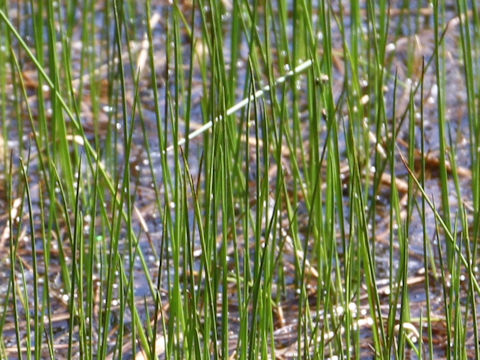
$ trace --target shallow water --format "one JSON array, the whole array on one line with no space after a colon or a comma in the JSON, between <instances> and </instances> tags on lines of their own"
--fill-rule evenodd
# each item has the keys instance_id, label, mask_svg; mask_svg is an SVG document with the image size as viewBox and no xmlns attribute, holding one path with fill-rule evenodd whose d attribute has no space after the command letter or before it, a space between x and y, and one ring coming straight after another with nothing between
<instances>
[{"instance_id":1,"label":"shallow water","mask_svg":"<svg viewBox=\"0 0 480 360\"><path fill-rule=\"evenodd\" d=\"M137 116L130 159L132 197L139 214L134 221L133 230L137 234L142 252L153 279L157 279L163 232L162 221L156 202L156 196L145 148L145 136L149 142L155 175L161 202L167 188L160 170L162 166L153 96L147 75L140 77L140 100L145 122L145 134ZM81 110L81 121L89 140L93 143L97 141L103 154L116 154L115 160L106 165L115 179L121 176L121 166L124 160L122 140L123 128L120 115L112 111L111 105L119 105L107 96L109 74L101 72L98 76L100 94L98 116L95 121L90 88L85 86ZM413 80L409 80L406 65L409 44L416 41L414 57L428 61L433 51L432 16L425 16L417 27L414 15L402 17L392 17L391 26L400 32L391 36L392 51L390 69L398 70L398 80L403 84L397 90L397 115L402 114L408 106L409 82L418 81L418 69L412 74ZM445 46L447 52L448 88L445 101L448 109L446 116L456 147L457 165L466 169L470 167L468 116L465 104L466 95L459 51L458 27L453 27L446 33ZM294 279L294 247L286 241L283 258L286 276L282 308L284 322L278 323L275 333L278 351L286 349L285 358L297 356L295 348L298 316L298 294ZM390 289L388 285L389 263L389 187L379 188L379 198L376 202L375 237L376 277L381 291L382 313L387 313ZM409 230L409 289L411 317L425 316L426 295L422 278L423 260L423 228L418 211L414 208ZM156 69L160 102L159 106L162 116L172 111L165 100L167 78L174 94L172 62L168 71L165 56L166 41L165 32L166 28L165 19L160 19L154 30ZM425 151L437 159L439 147L435 90L435 70L433 64L425 74ZM191 121L198 125L208 121L202 108L208 96L202 82L202 75L198 65L193 71ZM58 249L53 249L50 267L57 272L50 277L54 312L65 312L65 299L59 272ZM199 137L191 142L187 160L194 179L204 181L202 169L203 139ZM151 295L141 261L137 256L132 266L136 299L140 300ZM442 319L444 309L441 281L431 276L432 313ZM441 192L438 168L432 165L428 168L427 192L437 204L441 203ZM110 28L96 34L98 55L96 66L106 64L113 47L108 51L103 42L108 31L113 35L114 29L112 23ZM31 186L37 189L32 193L36 219L40 202L38 193L40 180L38 160L33 159L30 168ZM343 87L342 55L338 55L334 69L333 85L335 100L340 100ZM73 78L79 78L80 65L81 31L73 30ZM443 236L437 237L433 211L427 210L427 234L437 255L436 242L444 243ZM230 331L238 333L238 305L233 288L229 305ZM307 234L308 211L303 198L299 200L298 217L303 229L299 234L302 244ZM248 48L245 44L235 65L239 79L244 79L247 72ZM472 201L470 177L460 176L461 198L468 203ZM458 220L458 206L453 182L449 181L449 189L452 220ZM173 261L164 259L162 280L164 286L174 277ZM350 175L345 156L346 147L342 127L339 134L346 186ZM19 131L15 119L7 123L10 146L17 144ZM367 298L363 297L358 302L359 321L370 318ZM301 109L300 119L304 133L304 142L309 142L308 109ZM18 247L25 265L32 262L30 243L26 241ZM133 85L130 69L126 64L127 78L128 106L130 112L133 105ZM337 25L332 23L334 48L341 52L342 40ZM436 339L445 341L444 321L440 319L435 323ZM396 172L398 179L407 181L408 172L398 158ZM67 319L60 319L53 334L65 335L68 324ZM387 75L386 99L393 99L393 73ZM185 66L190 55L187 35L181 33ZM165 13L169 6L164 1L154 1L153 13ZM370 324L362 322L360 334L362 339L371 340ZM408 117L400 129L398 139L408 142ZM244 97L244 80L240 80L234 90L237 101ZM10 327L3 335L8 347L13 346L14 331ZM311 278L309 298L314 308L317 283ZM346 228L349 228L349 198L347 190L344 195ZM194 252L197 257L193 265L198 266L201 247L195 233ZM173 144L172 124L167 121L166 139L168 144ZM27 150L30 125L24 125L24 154ZM299 95L304 96L305 76L298 76ZM342 5L345 16L351 10L341 2L333 2L334 13ZM230 19L226 13L224 31L226 40L231 29ZM191 8L185 3L180 6L186 19L191 17ZM361 350L362 358L373 358L370 348L366 345ZM255 181L256 171L253 154L249 181ZM255 184L250 183L252 207L255 213ZM9 276L8 263L4 261L0 266L6 280ZM229 64L229 39L224 44L225 63ZM32 64L26 59L24 66L35 80ZM25 272L29 294L33 280L30 272ZM106 23L99 10L94 21L99 25ZM393 116L392 101L387 100L387 117ZM398 269L400 253L395 251L393 268ZM447 20L455 16L454 8L449 6L446 13ZM179 133L185 136L186 128L184 121L179 121ZM28 36L29 22L22 23L22 35ZM338 237L339 254L342 262L345 250ZM168 166L173 169L175 162L173 154L168 154ZM324 319L323 312L313 313L320 325ZM5 228L7 217L0 217L0 232ZM347 15L344 22L347 39L349 35L349 20ZM436 347L439 356L443 356L445 347L441 344ZM188 213L189 223L193 224L194 214L191 207ZM0 203L0 213L5 213L7 208L3 199ZM143 29L144 21L133 18L139 29ZM143 37L141 31L134 35L137 45ZM391 8L400 8L402 2L391 2ZM121 254L128 248L125 241L120 244ZM417 132L416 140L418 149L422 138ZM230 118L240 124L241 115ZM289 225L284 210L280 217ZM411 2L411 9L416 11L418 3ZM287 36L291 39L293 30L290 25ZM345 103L340 114L347 116ZM13 104L9 102L8 111L14 112ZM234 261L231 255L229 267L234 268ZM400 144L400 150L407 154L406 147ZM285 70L275 68L276 73L283 74ZM96 273L103 275L100 263ZM137 12L144 16L144 10L138 7ZM140 218L144 219L148 232L141 223ZM41 252L43 244L37 243L37 249ZM201 32L199 17L196 31ZM128 324L132 321L128 315L124 321ZM65 243L66 251L70 253L69 244ZM7 317L10 324L12 320L10 311ZM277 63L282 54L275 54ZM32 88L30 96L35 98L35 92ZM162 296L167 302L166 289ZM64 230L58 233L67 238ZM255 254L252 247L250 254L253 258ZM416 96L417 107L421 99ZM124 262L128 269L128 256ZM367 118L376 114L364 114ZM19 153L15 157L17 167ZM126 240L125 230L121 238ZM367 171L361 176L370 176ZM422 8L429 8L421 2ZM189 76L187 67L185 78ZM457 231L465 230L458 226ZM97 291L103 287L98 284Z\"/></svg>"}]
</instances>

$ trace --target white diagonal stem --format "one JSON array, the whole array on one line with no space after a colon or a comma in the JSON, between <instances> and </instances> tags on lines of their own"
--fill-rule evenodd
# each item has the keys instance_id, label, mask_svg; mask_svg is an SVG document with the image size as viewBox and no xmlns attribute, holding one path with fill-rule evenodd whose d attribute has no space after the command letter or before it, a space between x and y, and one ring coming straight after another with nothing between
<instances>
[{"instance_id":1,"label":"white diagonal stem","mask_svg":"<svg viewBox=\"0 0 480 360\"><path fill-rule=\"evenodd\" d=\"M257 99L263 96L266 92L270 91L270 86L266 85L261 89L257 90L254 94L248 97L243 99L239 102L233 106L226 110L226 116L230 116L245 107L246 107L248 103ZM185 138L180 139L176 145L181 146L185 144L187 140L192 140L211 128L215 122L224 119L220 116L211 121L207 122L197 129L193 131ZM309 68L313 64L312 60L307 60L296 67L295 69L291 70L284 75L276 79L275 86L277 86L285 82L289 78L296 74L298 74ZM173 151L175 147L175 144L168 146L166 150L167 153Z\"/></svg>"}]
</instances>

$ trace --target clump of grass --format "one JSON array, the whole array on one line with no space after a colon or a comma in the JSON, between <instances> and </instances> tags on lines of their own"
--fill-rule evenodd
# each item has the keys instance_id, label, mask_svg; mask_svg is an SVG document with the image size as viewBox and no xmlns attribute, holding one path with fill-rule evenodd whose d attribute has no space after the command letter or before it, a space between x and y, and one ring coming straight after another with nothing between
<instances>
[{"instance_id":1,"label":"clump of grass","mask_svg":"<svg viewBox=\"0 0 480 360\"><path fill-rule=\"evenodd\" d=\"M8 253L0 267L5 283L0 321L0 357L109 359L202 358L256 359L261 358L465 358L479 355L476 298L480 290L477 278L478 189L477 146L479 12L475 3L459 0L452 6L436 1L426 8L392 2L261 2L200 0L171 3L109 0L103 3L20 2L0 5L0 37L6 46L0 51L0 97L2 124L0 139L0 205L6 215L0 218L0 247ZM452 112L464 113L459 121Z\"/></svg>"}]
</instances>

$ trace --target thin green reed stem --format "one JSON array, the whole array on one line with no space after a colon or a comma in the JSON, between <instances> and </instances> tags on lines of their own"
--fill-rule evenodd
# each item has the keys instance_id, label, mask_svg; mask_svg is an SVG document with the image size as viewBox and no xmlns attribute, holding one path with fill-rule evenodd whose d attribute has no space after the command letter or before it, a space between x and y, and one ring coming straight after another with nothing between
<instances>
[{"instance_id":1,"label":"thin green reed stem","mask_svg":"<svg viewBox=\"0 0 480 360\"><path fill-rule=\"evenodd\" d=\"M18 356L20 360L23 359L21 347L21 341L19 319L19 312L17 295L16 278L17 273L15 268L16 262L16 255L18 247L18 236L20 228L17 229L17 234L14 233L14 222L18 220L13 218L14 208L17 209L23 207L23 192L21 192L20 202L19 204L14 201L13 194L13 152L10 155L7 190L8 202L8 212L9 216L8 220L9 232L9 247L10 269L10 279L12 294L13 311L15 327L15 332L17 351ZM20 224L17 225L20 227Z\"/></svg>"},{"instance_id":2,"label":"thin green reed stem","mask_svg":"<svg viewBox=\"0 0 480 360\"><path fill-rule=\"evenodd\" d=\"M41 190L39 193L39 204L41 211L41 234L43 241L44 257L43 255L44 267L44 285L43 294L42 311L40 315L42 320L41 325L41 331L44 332L50 359L54 359L53 338L52 314L50 285L48 280L50 272L50 263L51 255L50 251L52 238L46 234L46 225L44 207L44 200ZM48 319L46 325L44 319Z\"/></svg>"},{"instance_id":3,"label":"thin green reed stem","mask_svg":"<svg viewBox=\"0 0 480 360\"><path fill-rule=\"evenodd\" d=\"M426 207L425 198L422 197L421 215L423 227L422 231L423 243L423 256L425 275L425 291L426 301L427 323L428 340L429 358L433 360L433 337L431 311L430 288L430 283L429 258L428 253L430 249L427 245L428 238L427 238L426 213ZM421 184L424 189L425 187L425 177L426 171L425 160L425 143L424 120L423 100L424 88L423 86L424 82L425 61L423 59L422 64L422 74L420 94L420 108L421 124L420 128L421 136Z\"/></svg>"},{"instance_id":4,"label":"thin green reed stem","mask_svg":"<svg viewBox=\"0 0 480 360\"><path fill-rule=\"evenodd\" d=\"M478 209L480 205L480 193L479 189L480 175L478 170L480 161L478 143L479 145L479 106L475 104L479 97L474 94L478 93L479 84L478 79L478 67L475 66L476 62L474 60L478 51L475 40L478 39L478 32L480 31L479 20L476 9L476 3L472 2L473 21L471 21L468 12L468 3L464 0L457 0L458 16L460 22L459 26L462 51L462 56L464 64L463 68L464 74L467 99L469 134L470 158L472 173L471 187L472 191L473 205L474 209ZM473 223L473 238L477 238L480 227L479 213L475 211ZM477 242L475 242L473 255L476 256L477 250Z\"/></svg>"},{"instance_id":5,"label":"thin green reed stem","mask_svg":"<svg viewBox=\"0 0 480 360\"><path fill-rule=\"evenodd\" d=\"M67 136L67 131L65 119L63 113L61 104L57 96L52 96L52 128L53 130L51 138L53 144L53 158L58 159L62 165L61 169L67 190L69 201L74 193L73 187L74 179ZM47 13L48 44L49 72L53 87L60 93L61 74L59 73L60 65L57 54L57 39L55 27L55 12L53 6L53 1L49 0L46 7Z\"/></svg>"},{"instance_id":6,"label":"thin green reed stem","mask_svg":"<svg viewBox=\"0 0 480 360\"><path fill-rule=\"evenodd\" d=\"M401 223L399 213L399 207L398 190L394 181L392 181L390 192L389 223L389 283L390 289L394 289L396 279L394 279L394 233L394 223L398 227ZM390 291L389 298L390 308L389 306L388 327L388 343L387 347L389 356L391 354L394 338L394 330L397 306L396 306L398 298L396 291ZM397 134L396 133L396 113L397 83L398 75L396 72L393 89L392 113L392 121L390 147L394 146ZM390 179L396 179L395 164L395 158L394 153L390 153L389 159L390 173Z\"/></svg>"},{"instance_id":7,"label":"thin green reed stem","mask_svg":"<svg viewBox=\"0 0 480 360\"><path fill-rule=\"evenodd\" d=\"M26 356L27 360L32 360L32 342L31 335L32 337L31 330L31 321L29 299L27 285L25 275L25 271L23 263L21 261L18 263L19 271L21 276L21 280L20 284L17 284L17 289L20 294L20 300L24 309L26 326L25 343L26 348L24 352L26 352Z\"/></svg>"},{"instance_id":8,"label":"thin green reed stem","mask_svg":"<svg viewBox=\"0 0 480 360\"><path fill-rule=\"evenodd\" d=\"M74 225L73 238L71 239L72 243L72 260L71 287L69 297L69 325L68 348L67 358L72 358L74 329L76 316L75 311L75 301L77 281L77 256L79 241L79 237L82 237L83 230L81 217L80 204L80 190L81 186L80 182L81 178L81 162L80 160L78 168L76 187L74 217L73 221ZM82 304L83 300L80 296L80 304Z\"/></svg>"},{"instance_id":9,"label":"thin green reed stem","mask_svg":"<svg viewBox=\"0 0 480 360\"><path fill-rule=\"evenodd\" d=\"M94 301L95 303L94 294L94 268L97 252L97 246L96 224L95 220L97 215L98 187L99 165L97 161L94 177L92 199L90 203L90 212L89 214L91 223L89 224L90 228L88 243L89 250L86 261L86 276L87 280L86 291L86 301L87 307L86 312L87 326L86 333L88 338L86 355L88 359L93 359L94 347Z\"/></svg>"},{"instance_id":10,"label":"thin green reed stem","mask_svg":"<svg viewBox=\"0 0 480 360\"><path fill-rule=\"evenodd\" d=\"M22 176L25 185L29 218L29 227L31 243L32 253L33 282L33 289L34 307L33 311L34 321L34 335L35 351L34 353L35 359L40 359L41 350L39 344L41 344L41 339L42 333L40 329L40 322L39 313L40 309L39 302L39 291L38 287L39 283L38 267L37 262L37 253L35 231L33 212L32 200L29 183L28 182L27 168L21 158L20 160Z\"/></svg>"},{"instance_id":11,"label":"thin green reed stem","mask_svg":"<svg viewBox=\"0 0 480 360\"><path fill-rule=\"evenodd\" d=\"M478 341L479 336L477 331L479 331L477 321L477 304L476 297L474 291L472 279L475 276L472 265L476 264L472 258L471 245L468 228L468 226L465 231L466 233L466 250L467 260L469 264L468 271L469 281L468 298L469 298L472 310L473 327L475 344L475 354L477 359L480 355L480 345ZM467 218L465 208L463 214L464 223L467 223ZM468 324L468 318L464 321Z\"/></svg>"},{"instance_id":12,"label":"thin green reed stem","mask_svg":"<svg viewBox=\"0 0 480 360\"><path fill-rule=\"evenodd\" d=\"M211 272L210 266L208 266L210 259L206 257L207 251L206 234L204 230L202 211L201 210L199 200L199 195L194 185L193 180L191 176L187 176L193 197L195 215L198 226L198 230L199 234L202 251L201 259L204 265L205 277L206 307L207 307L206 311L210 312L210 316L214 319L216 300L216 298L212 291L211 282L212 277ZM190 173L188 163L185 163L185 171L187 175L191 174ZM213 324L212 326L214 330L216 330L216 326ZM210 328L205 330L210 331ZM216 347L216 344L213 345Z\"/></svg>"},{"instance_id":13,"label":"thin green reed stem","mask_svg":"<svg viewBox=\"0 0 480 360\"><path fill-rule=\"evenodd\" d=\"M445 223L448 229L451 230L450 209L448 191L448 178L446 166L446 153L447 149L446 138L445 98L445 97L445 49L443 43L435 48L434 56L435 60L435 73L438 86L437 102L439 141L439 166L441 183L442 209ZM433 0L434 18L434 34L435 44L440 44L440 38L439 34L441 22L444 20L444 3L439 0ZM450 244L447 243L448 268L452 267L453 255L453 250Z\"/></svg>"},{"instance_id":14,"label":"thin green reed stem","mask_svg":"<svg viewBox=\"0 0 480 360\"><path fill-rule=\"evenodd\" d=\"M123 2L119 5L115 0L114 5L114 9L116 28L116 35L119 63L118 67L120 76L122 109L123 133L123 144L125 153L124 172L124 182L121 191L125 193L126 203L126 213L127 217L126 222L129 266L128 264L129 278L126 287L126 292L130 297L126 300L132 312L135 307L134 288L134 275L133 273L135 260L133 250L134 246L132 222L132 201L130 185L131 181L130 168L130 156L135 123L134 121L138 96L139 70L134 79L135 89L134 102L131 115L131 119L129 122L127 111L126 78L122 56L122 26L124 29L124 34L129 45L128 29L126 27L126 21L125 10ZM131 328L132 353L136 354L136 333L137 331L135 322L133 322ZM124 296L124 292L120 292L121 301L125 301ZM120 342L119 348L121 353L122 349L121 338L119 338ZM127 52L131 55L129 46ZM132 64L131 57L129 62Z\"/></svg>"}]
</instances>

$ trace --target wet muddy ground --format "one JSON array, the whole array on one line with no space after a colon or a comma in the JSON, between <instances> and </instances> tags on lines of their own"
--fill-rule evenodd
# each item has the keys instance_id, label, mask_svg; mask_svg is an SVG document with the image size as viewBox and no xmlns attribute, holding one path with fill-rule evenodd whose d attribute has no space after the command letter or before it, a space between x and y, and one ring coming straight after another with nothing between
<instances>
[{"instance_id":1,"label":"wet muddy ground","mask_svg":"<svg viewBox=\"0 0 480 360\"><path fill-rule=\"evenodd\" d=\"M163 228L144 145L146 136L152 150L151 155L155 169L161 169L161 157L156 129L153 96L147 69L140 75L139 98L145 120L145 130L136 122L130 160L132 175L131 184L136 214L134 228L153 279L157 279ZM422 57L427 63L435 49L434 34L432 28L432 8L422 2L412 2L410 9L402 9L402 1L391 1L390 27L386 89L387 115L392 116L394 72L397 70L399 86L396 93L397 118L407 111L410 91L420 79ZM467 208L468 218L472 216L468 206L472 204L469 134L465 84L460 47L458 20L454 4L448 4L445 16L449 24L444 39L447 72L446 116L456 148L457 172L461 186L461 196ZM98 31L98 48L88 50L97 52L96 65L99 70L95 81L99 90L98 112L94 115L88 77L80 77L80 65L75 62L82 48L81 33L74 29L72 41L73 71L74 81L84 81L80 113L83 127L91 143L98 142L106 154L118 151L117 163L122 162L122 147L114 139L124 134L118 113L112 113L112 98L108 96L108 73L103 68L108 62L108 53L102 44L103 31ZM285 231L284 262L285 282L284 297L276 315L275 342L277 359L294 359L297 355L298 294L294 284L294 249ZM428 155L426 189L428 194L440 205L441 184L438 169L439 149L435 70L433 64L424 73L425 150ZM375 238L376 273L382 311L388 312L390 289L388 285L389 263L389 177L384 177L376 199ZM410 220L408 288L412 321L418 328L420 316L425 316L425 301L422 224L414 209ZM54 340L53 347L60 358L65 355L68 338L68 295L64 293L60 271L59 248L52 248L49 268L50 294ZM174 65L166 59L166 17L171 6L162 1L153 1L152 13L158 16L154 25L155 69L159 84L160 108L165 108L165 85ZM438 358L445 356L446 334L442 284L439 277L431 276L430 280L435 348ZM32 250L28 234L28 211L16 207L17 216L24 218L16 254L25 270L25 279L18 278L19 283L25 281L27 294L33 292L33 276L31 270ZM350 304L352 312L358 313L358 325L362 339L361 358L374 358L371 346L371 318L366 288L364 294ZM24 118L23 139L18 138L17 120L8 117L1 122L8 130L7 146L14 153L15 167L19 166L18 157L27 153L31 144L30 127ZM340 101L344 87L345 60L340 32L337 25L332 21L332 34L334 41L333 85L335 100ZM192 79L192 130L205 122L201 105L205 96L200 69L196 68ZM139 310L146 306L152 311L154 304L141 263L137 257L134 268L134 287ZM39 219L40 191L44 191L34 147L31 147L30 180L35 219ZM8 215L5 184L0 186L0 252L9 254ZM33 64L26 57L22 59L22 68L32 110L36 111L37 74ZM9 305L6 314L3 336L5 352L14 359L17 351L12 309ZM20 26L20 32L33 47L28 20L28 8L21 6L16 10L13 5L9 17ZM202 154L202 136L190 142L188 161L194 177L198 175ZM235 334L238 306L232 285L229 310L232 350L239 339ZM437 233L433 211L427 211L427 233L434 249L445 240ZM0 294L7 294L10 274L9 257L5 255L0 263ZM398 157L396 182L401 197L406 196L408 173ZM225 62L229 64L228 35L231 30L229 4L226 0L222 9L225 20ZM247 75L248 47L245 43L244 50L234 66L240 80ZM398 147L406 155L408 140L408 119L399 130ZM142 52L144 21L138 20L138 32L132 40L137 55ZM343 184L348 185L350 172L345 155L345 144L341 135ZM335 1L331 4L334 14L340 14L341 5L348 33L348 6ZM307 109L301 109L300 118L308 148L308 121L302 120L310 115ZM305 206L300 197L299 216L300 228L308 223ZM451 180L451 213L454 217L458 208L454 184ZM309 291L313 306L318 285L314 276L310 276ZM129 109L134 105L132 76L127 86ZM173 262L165 258L163 278L166 285ZM39 239L37 249L39 268L43 269L43 244ZM94 21L98 24L105 24L101 2L96 5L99 15ZM412 53L417 69L410 75L406 64ZM187 19L191 16L191 6L186 2L179 6ZM120 172L113 161L105 166L115 178ZM186 34L181 34L185 41L184 56L186 67L190 50ZM245 84L239 81L237 92L238 102L243 98ZM84 230L88 235L94 219L84 218ZM167 289L162 289L163 306L168 314ZM105 252L107 239L97 238L98 248ZM305 75L297 77L300 95L305 84ZM281 223L288 227L288 214L281 210ZM342 104L339 117L345 117L348 125L346 104ZM473 337L467 341L469 354L473 356ZM71 263L71 249L66 245L63 250ZM364 169L362 176L371 176L376 169ZM64 236L63 220L55 236ZM139 357L126 347L126 358ZM139 4L138 19L145 18L144 10ZM14 114L13 103L10 98L6 109ZM194 252L198 257L202 248L196 242ZM100 293L102 285L99 280L95 285L95 291ZM175 158L170 154L168 160L173 168ZM156 181L162 185L162 176L158 171ZM275 68L275 74L283 74L285 69ZM180 133L185 134L185 124L180 123ZM343 198L348 212L348 192ZM342 243L338 240L339 254L343 255ZM324 314L320 311L313 316L320 320ZM196 52L202 52L202 44L198 41ZM277 66L282 54L274 54ZM102 269L99 261L95 271L100 274ZM167 142L172 144L172 134L168 133ZM417 93L415 100L418 109L420 97ZM229 257L233 259L233 248L229 248ZM41 232L41 224L36 221L37 231ZM341 319L344 310L339 308L338 315ZM113 323L119 320L114 310ZM127 324L133 320L127 316L124 320ZM256 199L252 195L251 202L254 208ZM435 249L434 258L438 264L438 255ZM116 344L113 333L110 342ZM286 153L284 158L287 162L290 154ZM416 358L413 352L405 355ZM252 175L256 169L252 161ZM2 161L2 174L6 170ZM160 185L160 193L166 188ZM461 287L467 289L466 281ZM418 146L421 139L417 134ZM399 266L396 258L394 267Z\"/></svg>"}]
</instances>

